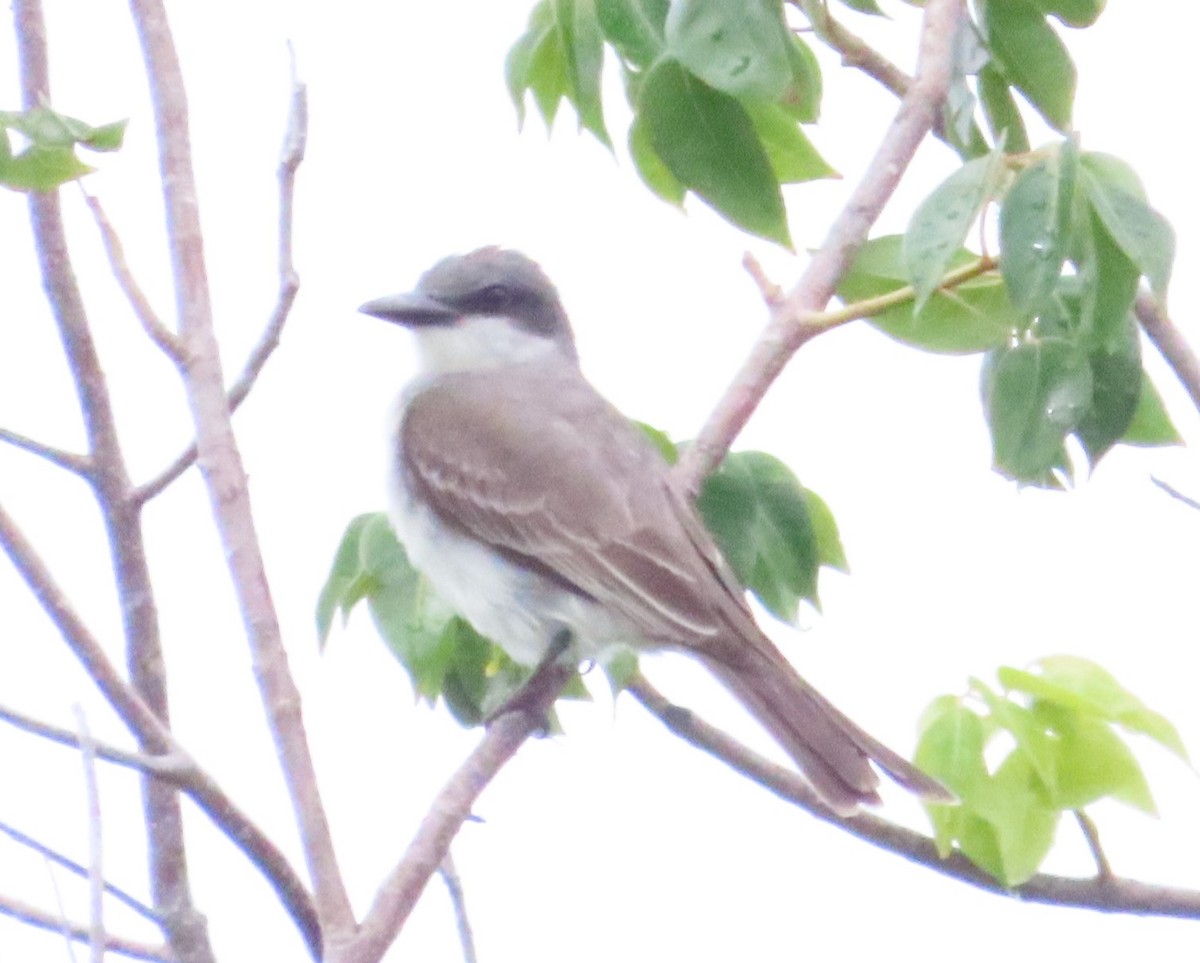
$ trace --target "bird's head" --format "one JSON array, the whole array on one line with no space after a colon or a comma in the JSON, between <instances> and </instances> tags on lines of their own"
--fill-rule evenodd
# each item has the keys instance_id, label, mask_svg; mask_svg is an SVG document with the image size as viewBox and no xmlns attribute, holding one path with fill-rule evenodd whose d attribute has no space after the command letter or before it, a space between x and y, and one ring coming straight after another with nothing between
<instances>
[{"instance_id":1,"label":"bird's head","mask_svg":"<svg viewBox=\"0 0 1200 963\"><path fill-rule=\"evenodd\" d=\"M412 292L382 297L361 305L360 312L406 326L415 333L426 375L485 369L552 358L576 360L572 329L553 285L535 262L517 251L488 246L467 254L445 257L424 274Z\"/></svg>"}]
</instances>

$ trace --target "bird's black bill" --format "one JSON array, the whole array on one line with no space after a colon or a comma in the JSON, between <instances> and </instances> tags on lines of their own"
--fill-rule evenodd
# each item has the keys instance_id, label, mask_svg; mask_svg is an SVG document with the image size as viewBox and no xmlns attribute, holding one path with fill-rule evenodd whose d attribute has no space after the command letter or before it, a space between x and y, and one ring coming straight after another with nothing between
<instances>
[{"instance_id":1,"label":"bird's black bill","mask_svg":"<svg viewBox=\"0 0 1200 963\"><path fill-rule=\"evenodd\" d=\"M443 303L418 292L413 292L382 297L366 302L359 307L359 312L384 320L408 326L434 326L451 324L458 316L459 312Z\"/></svg>"}]
</instances>

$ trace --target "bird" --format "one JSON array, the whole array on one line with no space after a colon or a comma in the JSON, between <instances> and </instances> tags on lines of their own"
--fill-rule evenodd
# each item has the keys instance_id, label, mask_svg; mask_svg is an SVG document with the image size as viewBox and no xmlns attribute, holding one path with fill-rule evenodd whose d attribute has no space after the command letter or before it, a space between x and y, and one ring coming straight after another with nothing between
<instances>
[{"instance_id":1,"label":"bird","mask_svg":"<svg viewBox=\"0 0 1200 963\"><path fill-rule=\"evenodd\" d=\"M447 604L520 664L535 666L563 642L576 660L602 658L616 648L681 650L702 662L781 746L824 802L842 816L880 802L877 767L900 785L928 801L947 802L953 798L939 783L860 728L806 682L756 623L745 594L693 506L670 476L670 467L642 430L603 397L582 374L571 325L555 287L535 261L512 248L489 247L443 258L421 276L412 291L367 301L360 312L408 328L415 336L419 370L401 394L389 438L389 518L410 560Z\"/></svg>"}]
</instances>

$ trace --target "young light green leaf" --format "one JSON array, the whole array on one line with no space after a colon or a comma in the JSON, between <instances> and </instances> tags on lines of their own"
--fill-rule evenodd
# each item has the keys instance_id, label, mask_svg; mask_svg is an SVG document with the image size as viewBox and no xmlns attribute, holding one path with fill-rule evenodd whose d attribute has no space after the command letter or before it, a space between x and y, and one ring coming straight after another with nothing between
<instances>
[{"instance_id":1,"label":"young light green leaf","mask_svg":"<svg viewBox=\"0 0 1200 963\"><path fill-rule=\"evenodd\" d=\"M650 70L640 86L637 109L640 119L646 123L654 150L681 184L703 197L715 210L737 226L791 248L780 188L762 144L744 107L735 99L706 85L675 60L663 59Z\"/></svg>"},{"instance_id":2,"label":"young light green leaf","mask_svg":"<svg viewBox=\"0 0 1200 963\"><path fill-rule=\"evenodd\" d=\"M912 299L868 318L868 323L901 342L932 352L959 354L983 351L1006 343L1023 320L1010 303L1002 281L996 273L989 273L951 289L935 289L921 312L915 313ZM849 305L907 287L908 277L903 258L903 236L889 235L868 241L860 250L852 267L839 284L838 297ZM960 248L950 258L946 269L961 267L976 260L975 254Z\"/></svg>"},{"instance_id":3,"label":"young light green leaf","mask_svg":"<svg viewBox=\"0 0 1200 963\"><path fill-rule=\"evenodd\" d=\"M1000 158L998 152L968 162L943 181L918 207L910 220L903 242L902 250L906 274L916 291L915 312L919 313L936 287L940 284L950 262L958 253L971 226L977 219L993 188Z\"/></svg>"},{"instance_id":4,"label":"young light green leaf","mask_svg":"<svg viewBox=\"0 0 1200 963\"><path fill-rule=\"evenodd\" d=\"M611 692L615 696L626 688L637 673L639 667L637 654L631 649L622 647L602 663L605 674L608 680Z\"/></svg>"},{"instance_id":5,"label":"young light green leaf","mask_svg":"<svg viewBox=\"0 0 1200 963\"><path fill-rule=\"evenodd\" d=\"M971 809L993 828L995 851L984 851L985 858L998 859L998 868L982 864L1004 884L1010 887L1020 885L1035 874L1051 847L1060 816L1056 808L1046 803L1046 795L1027 755L1015 752L1008 756L982 789L973 796L970 803ZM971 858L975 859L964 840L964 850Z\"/></svg>"},{"instance_id":6,"label":"young light green leaf","mask_svg":"<svg viewBox=\"0 0 1200 963\"><path fill-rule=\"evenodd\" d=\"M356 603L362 599L373 583L361 565L359 545L364 528L374 513L356 516L348 525L339 543L330 572L319 594L316 616L319 645L323 647L329 636L335 615L340 611L344 619Z\"/></svg>"},{"instance_id":7,"label":"young light green leaf","mask_svg":"<svg viewBox=\"0 0 1200 963\"><path fill-rule=\"evenodd\" d=\"M1126 744L1106 723L1093 717L1058 706L1042 709L1040 715L1058 734L1057 782L1052 799L1053 806L1065 810L1081 809L1103 798L1109 797L1123 801L1150 814L1156 813L1154 801L1139 764Z\"/></svg>"},{"instance_id":8,"label":"young light green leaf","mask_svg":"<svg viewBox=\"0 0 1200 963\"><path fill-rule=\"evenodd\" d=\"M1165 297L1174 259L1175 247L1174 230L1164 217L1152 208L1140 197L1131 193L1120 184L1098 174L1096 165L1083 167L1081 184L1090 205L1115 242L1150 283L1152 290L1161 298Z\"/></svg>"},{"instance_id":9,"label":"young light green leaf","mask_svg":"<svg viewBox=\"0 0 1200 963\"><path fill-rule=\"evenodd\" d=\"M774 0L746 0L735 5L721 0L675 0L666 17L665 31L668 54L711 87L732 96L775 102L783 92L792 76L785 40L788 32L782 16L782 5Z\"/></svg>"},{"instance_id":10,"label":"young light green leaf","mask_svg":"<svg viewBox=\"0 0 1200 963\"><path fill-rule=\"evenodd\" d=\"M845 573L849 571L849 567L834 516L825 501L812 490L804 488L802 495L816 540L819 565L826 566Z\"/></svg>"},{"instance_id":11,"label":"young light green leaf","mask_svg":"<svg viewBox=\"0 0 1200 963\"><path fill-rule=\"evenodd\" d=\"M994 465L1002 474L1019 481L1036 484L1051 483L1053 471L1061 466L1064 438L1074 430L1091 404L1093 387L1091 370L1084 355L1076 346L1065 341L1050 339L998 349L991 354L991 363L985 366L985 411L992 437Z\"/></svg>"},{"instance_id":12,"label":"young light green leaf","mask_svg":"<svg viewBox=\"0 0 1200 963\"><path fill-rule=\"evenodd\" d=\"M640 68L650 67L665 47L665 21L670 0L596 0L596 12L603 34L627 61Z\"/></svg>"},{"instance_id":13,"label":"young light green leaf","mask_svg":"<svg viewBox=\"0 0 1200 963\"><path fill-rule=\"evenodd\" d=\"M799 36L789 32L785 38L785 43L791 78L778 103L796 120L802 123L814 123L819 119L823 82L819 62L812 50Z\"/></svg>"},{"instance_id":14,"label":"young light green leaf","mask_svg":"<svg viewBox=\"0 0 1200 963\"><path fill-rule=\"evenodd\" d=\"M982 698L989 711L991 720L1010 734L1015 742L1017 750L1026 756L1039 783L1051 792L1056 783L1056 747L1040 721L1029 708L995 692L981 680L972 678L971 683L972 690Z\"/></svg>"},{"instance_id":15,"label":"young light green leaf","mask_svg":"<svg viewBox=\"0 0 1200 963\"><path fill-rule=\"evenodd\" d=\"M1182 444L1182 437L1172 423L1156 388L1143 370L1141 377L1141 383L1138 403L1131 421L1120 441L1125 444L1149 447L1167 445Z\"/></svg>"},{"instance_id":16,"label":"young light green leaf","mask_svg":"<svg viewBox=\"0 0 1200 963\"><path fill-rule=\"evenodd\" d=\"M505 61L506 84L517 111L519 125L523 124L525 113L525 92L534 88L533 78L535 57L545 44L554 44L553 27L554 12L550 0L542 0L532 10L526 30L511 47ZM552 99L555 106L565 89L565 79L560 76L554 85L556 89ZM540 76L538 81L545 85L546 77ZM540 95L537 102L541 103Z\"/></svg>"},{"instance_id":17,"label":"young light green leaf","mask_svg":"<svg viewBox=\"0 0 1200 963\"><path fill-rule=\"evenodd\" d=\"M840 176L819 154L795 119L783 108L775 104L754 103L746 106L774 173L780 184L805 182L815 179Z\"/></svg>"},{"instance_id":18,"label":"young light green leaf","mask_svg":"<svg viewBox=\"0 0 1200 963\"><path fill-rule=\"evenodd\" d=\"M65 183L90 173L95 169L79 161L71 147L45 147L33 145L15 156L9 151L4 152L7 156L0 157L0 184L18 191L44 192L53 190Z\"/></svg>"},{"instance_id":19,"label":"young light green leaf","mask_svg":"<svg viewBox=\"0 0 1200 963\"><path fill-rule=\"evenodd\" d=\"M1077 166L1072 142L1067 140L1055 155L1041 159L1022 170L1010 187L1002 203L999 224L1001 267L1011 301L1031 319L1043 311L1056 288L1070 247L1074 190Z\"/></svg>"},{"instance_id":20,"label":"young light green leaf","mask_svg":"<svg viewBox=\"0 0 1200 963\"><path fill-rule=\"evenodd\" d=\"M1002 66L1005 75L1027 98L1052 127L1064 133L1070 130L1076 79L1076 71L1066 48L1039 8L1026 0L1004 0L985 4L983 21L988 45Z\"/></svg>"},{"instance_id":21,"label":"young light green leaf","mask_svg":"<svg viewBox=\"0 0 1200 963\"><path fill-rule=\"evenodd\" d=\"M971 797L988 777L984 756L985 736L983 719L954 696L943 696L933 701L922 715L919 725L919 740L913 759L916 767L937 779L963 800ZM940 803L926 808L935 810L944 808Z\"/></svg>"}]
</instances>

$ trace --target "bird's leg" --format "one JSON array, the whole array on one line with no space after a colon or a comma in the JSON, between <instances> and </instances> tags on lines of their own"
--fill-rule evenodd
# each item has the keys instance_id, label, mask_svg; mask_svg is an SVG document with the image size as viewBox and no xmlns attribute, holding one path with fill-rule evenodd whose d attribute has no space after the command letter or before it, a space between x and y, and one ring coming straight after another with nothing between
<instances>
[{"instance_id":1,"label":"bird's leg","mask_svg":"<svg viewBox=\"0 0 1200 963\"><path fill-rule=\"evenodd\" d=\"M565 626L559 628L552 636L546 651L528 679L485 720L485 725L489 725L501 716L513 712L524 712L537 713L541 718L541 726L544 730L550 727L545 716L553 700L547 701L553 691L555 698L577 667L560 663L559 658L571 649L573 638L571 630Z\"/></svg>"}]
</instances>

